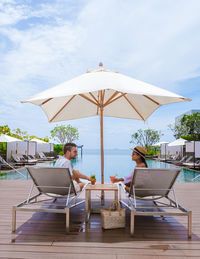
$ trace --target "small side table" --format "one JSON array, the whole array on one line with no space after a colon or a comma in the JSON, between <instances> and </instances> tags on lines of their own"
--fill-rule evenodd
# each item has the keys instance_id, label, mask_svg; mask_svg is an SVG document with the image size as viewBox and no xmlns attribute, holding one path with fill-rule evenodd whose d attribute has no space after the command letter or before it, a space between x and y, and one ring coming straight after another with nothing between
<instances>
[{"instance_id":1,"label":"small side table","mask_svg":"<svg viewBox=\"0 0 200 259\"><path fill-rule=\"evenodd\" d=\"M94 191L113 191L114 193L114 199L118 201L118 186L115 184L110 184L112 183L106 184L98 184L98 183L94 185L88 184L85 190L85 222L87 223L89 220L90 214L93 212L98 213L97 209L94 208L93 210L91 207L91 192Z\"/></svg>"}]
</instances>

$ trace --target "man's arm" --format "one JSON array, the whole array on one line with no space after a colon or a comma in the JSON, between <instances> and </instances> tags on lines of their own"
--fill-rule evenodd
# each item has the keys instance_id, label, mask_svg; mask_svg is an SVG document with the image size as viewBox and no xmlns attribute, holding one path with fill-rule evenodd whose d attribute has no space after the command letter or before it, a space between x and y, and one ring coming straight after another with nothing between
<instances>
[{"instance_id":1,"label":"man's arm","mask_svg":"<svg viewBox=\"0 0 200 259\"><path fill-rule=\"evenodd\" d=\"M77 170L74 170L72 171L74 175L78 178L85 179L89 181L91 181L91 178L81 173Z\"/></svg>"}]
</instances>

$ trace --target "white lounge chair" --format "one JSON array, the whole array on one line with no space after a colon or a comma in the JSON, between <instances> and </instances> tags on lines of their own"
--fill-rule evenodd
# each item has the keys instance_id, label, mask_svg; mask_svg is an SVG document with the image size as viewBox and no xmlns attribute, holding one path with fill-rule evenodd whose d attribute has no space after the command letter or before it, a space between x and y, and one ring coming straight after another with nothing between
<instances>
[{"instance_id":1,"label":"white lounge chair","mask_svg":"<svg viewBox=\"0 0 200 259\"><path fill-rule=\"evenodd\" d=\"M135 168L129 194L125 189L125 185L122 183L119 184L119 201L131 210L131 217L130 232L132 236L134 233L134 217L137 215L149 215L172 216L188 216L188 238L191 238L192 232L192 212L184 208L178 203L173 186L181 170L179 169L162 169L140 168ZM125 192L128 199L128 203L122 200L121 195L121 189ZM150 206L145 204L139 205L138 200L146 201L151 203ZM175 199L170 198L169 195L171 192Z\"/></svg>"},{"instance_id":2,"label":"white lounge chair","mask_svg":"<svg viewBox=\"0 0 200 259\"><path fill-rule=\"evenodd\" d=\"M30 176L33 180L33 184L28 195L27 199L12 208L12 232L15 232L16 228L16 211L28 211L43 212L62 213L66 214L66 232L69 232L69 226L70 208L71 208L85 202L85 200L77 201L77 200L81 193L85 188L87 184L84 187L82 191L77 193L76 191L68 168L43 167L32 166L34 167L26 167ZM64 203L62 207L59 201L59 208L55 208L57 204L57 199L63 199ZM34 188L37 188L38 194L31 196ZM48 202L48 207L47 204L47 200Z\"/></svg>"}]
</instances>

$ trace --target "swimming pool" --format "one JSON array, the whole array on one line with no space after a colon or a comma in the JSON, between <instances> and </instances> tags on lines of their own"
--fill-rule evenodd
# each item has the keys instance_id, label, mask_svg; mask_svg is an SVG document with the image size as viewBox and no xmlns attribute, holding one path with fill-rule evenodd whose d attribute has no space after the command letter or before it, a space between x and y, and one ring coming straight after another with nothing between
<instances>
[{"instance_id":1,"label":"swimming pool","mask_svg":"<svg viewBox=\"0 0 200 259\"><path fill-rule=\"evenodd\" d=\"M135 163L131 159L131 150L116 150L114 151L105 151L104 165L105 165L104 177L105 181L110 181L109 176L116 174L122 177L129 174L133 170ZM85 151L82 157L80 155L73 163L73 167L83 173L88 175L95 174L98 182L100 178L101 173L100 164L101 164L99 151L97 152L89 152ZM14 171L4 172L0 174L0 179L11 180L15 179L19 180L24 179L30 179L25 168L20 169L16 169L20 172L20 174ZM177 180L179 182L190 182L196 177L200 174L196 171L184 168L183 168ZM149 159L146 159L149 168L173 168L177 166L170 164ZM55 162L48 162L46 163L39 163L38 166L53 166ZM200 177L199 177L193 182L200 182Z\"/></svg>"}]
</instances>

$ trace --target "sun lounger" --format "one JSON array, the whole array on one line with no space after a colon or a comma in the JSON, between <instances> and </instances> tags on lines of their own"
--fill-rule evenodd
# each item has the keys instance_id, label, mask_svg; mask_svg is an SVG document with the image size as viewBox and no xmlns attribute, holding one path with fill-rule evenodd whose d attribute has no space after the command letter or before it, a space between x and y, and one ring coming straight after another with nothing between
<instances>
[{"instance_id":1,"label":"sun lounger","mask_svg":"<svg viewBox=\"0 0 200 259\"><path fill-rule=\"evenodd\" d=\"M20 159L20 157L16 154L12 154L12 158L14 161L16 166L17 165L25 165L26 160L24 159Z\"/></svg>"},{"instance_id":2,"label":"sun lounger","mask_svg":"<svg viewBox=\"0 0 200 259\"><path fill-rule=\"evenodd\" d=\"M182 164L188 167L194 168L195 167L200 167L200 160L195 161L197 162L184 163Z\"/></svg>"},{"instance_id":3,"label":"sun lounger","mask_svg":"<svg viewBox=\"0 0 200 259\"><path fill-rule=\"evenodd\" d=\"M39 157L45 161L49 161L55 159L54 157L46 157L44 153L42 152L38 152Z\"/></svg>"},{"instance_id":4,"label":"sun lounger","mask_svg":"<svg viewBox=\"0 0 200 259\"><path fill-rule=\"evenodd\" d=\"M40 158L36 158L35 155L29 155L28 157L31 159L38 161L36 162L40 162L44 161L44 160Z\"/></svg>"},{"instance_id":5,"label":"sun lounger","mask_svg":"<svg viewBox=\"0 0 200 259\"><path fill-rule=\"evenodd\" d=\"M4 169L12 169L20 175L21 175L21 177L26 179L22 172L19 171L15 168L13 167L16 166L12 164L7 162L0 156L1 169L3 170Z\"/></svg>"},{"instance_id":6,"label":"sun lounger","mask_svg":"<svg viewBox=\"0 0 200 259\"><path fill-rule=\"evenodd\" d=\"M173 163L177 165L182 165L180 164L186 163L192 160L193 156L189 156L187 159L187 156L185 156L179 161L174 161Z\"/></svg>"},{"instance_id":7,"label":"sun lounger","mask_svg":"<svg viewBox=\"0 0 200 259\"><path fill-rule=\"evenodd\" d=\"M162 162L163 160L163 162L169 160L171 158L169 157L171 156L167 155L161 158L159 158L159 162L160 160Z\"/></svg>"},{"instance_id":8,"label":"sun lounger","mask_svg":"<svg viewBox=\"0 0 200 259\"><path fill-rule=\"evenodd\" d=\"M140 168L135 168L129 194L125 189L125 185L122 183L119 184L119 201L131 210L131 217L130 232L132 236L134 233L134 217L137 215L166 216L188 216L188 238L190 238L192 234L192 212L182 207L178 202L176 198L175 193L173 186L181 170L179 169L162 169ZM128 203L122 200L121 195L121 190L124 191L128 199ZM170 198L169 195L171 192L175 199ZM142 205L138 204L138 201L142 201ZM146 201L149 204L151 205L146 205ZM145 200L145 205L143 204Z\"/></svg>"},{"instance_id":9,"label":"sun lounger","mask_svg":"<svg viewBox=\"0 0 200 259\"><path fill-rule=\"evenodd\" d=\"M180 166L183 165L185 164L183 163L187 163L193 159L193 156L188 156L190 157L186 158L186 160L182 162L176 163L176 164Z\"/></svg>"},{"instance_id":10,"label":"sun lounger","mask_svg":"<svg viewBox=\"0 0 200 259\"><path fill-rule=\"evenodd\" d=\"M180 160L180 155L178 154L173 156L172 156L168 159L167 160L168 163L172 163L176 162Z\"/></svg>"},{"instance_id":11,"label":"sun lounger","mask_svg":"<svg viewBox=\"0 0 200 259\"><path fill-rule=\"evenodd\" d=\"M12 154L12 157L14 161L18 164L25 165L35 165L36 163L36 161L25 159L25 157L23 155L19 154Z\"/></svg>"},{"instance_id":12,"label":"sun lounger","mask_svg":"<svg viewBox=\"0 0 200 259\"><path fill-rule=\"evenodd\" d=\"M37 160L35 159L30 158L32 157L25 155L21 155L23 156L26 161L27 159L27 162L34 163L36 164L37 162Z\"/></svg>"},{"instance_id":13,"label":"sun lounger","mask_svg":"<svg viewBox=\"0 0 200 259\"><path fill-rule=\"evenodd\" d=\"M15 165L13 163L9 163L5 161L6 160L2 158L4 157L0 156L1 170L2 170L6 169L4 170L9 169L13 169Z\"/></svg>"},{"instance_id":14,"label":"sun lounger","mask_svg":"<svg viewBox=\"0 0 200 259\"><path fill-rule=\"evenodd\" d=\"M26 211L43 212L62 213L66 214L66 231L69 232L69 225L70 209L85 202L85 200L78 201L78 198L82 192L85 188L87 184L84 187L82 191L77 193L76 191L68 168L42 167L32 166L34 167L26 167L31 178L32 178L33 182L30 192L26 200L15 206L13 206L12 213L12 231L15 232L16 228L16 211ZM31 196L34 188L36 188L38 194ZM63 201L63 204L60 202Z\"/></svg>"}]
</instances>

